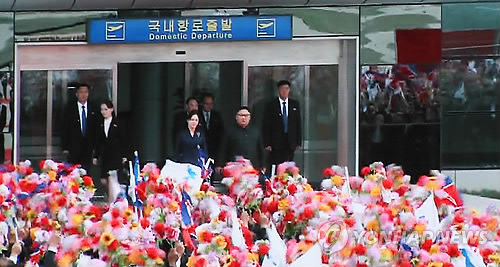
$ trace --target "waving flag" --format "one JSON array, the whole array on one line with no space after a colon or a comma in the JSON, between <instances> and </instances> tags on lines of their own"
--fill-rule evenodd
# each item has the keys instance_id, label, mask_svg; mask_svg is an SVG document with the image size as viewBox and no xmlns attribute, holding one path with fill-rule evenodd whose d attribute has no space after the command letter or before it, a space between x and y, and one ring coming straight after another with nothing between
<instances>
[{"instance_id":1,"label":"waving flag","mask_svg":"<svg viewBox=\"0 0 500 267\"><path fill-rule=\"evenodd\" d=\"M185 190L190 197L194 196L194 192L195 193L200 190L203 181L201 177L202 171L200 167L190 164L186 163L178 163L168 160L166 160L165 164L161 171L160 176L163 177L171 177L175 185L181 188L181 190Z\"/></svg>"},{"instance_id":2,"label":"waving flag","mask_svg":"<svg viewBox=\"0 0 500 267\"><path fill-rule=\"evenodd\" d=\"M438 207L442 205L450 205L456 207L454 208L459 208L463 207L463 202L460 196L458 191L450 177L446 177L445 182L443 189L445 193L445 197L443 198L435 198L435 202Z\"/></svg>"},{"instance_id":3,"label":"waving flag","mask_svg":"<svg viewBox=\"0 0 500 267\"><path fill-rule=\"evenodd\" d=\"M438 228L440 224L438 212L436 205L434 201L434 195L435 194L431 193L428 198L424 201L420 207L415 210L415 217L418 219L423 219L427 222L427 226L429 230L433 231L433 233L437 233Z\"/></svg>"},{"instance_id":4,"label":"waving flag","mask_svg":"<svg viewBox=\"0 0 500 267\"><path fill-rule=\"evenodd\" d=\"M185 226L189 226L193 223L191 217L190 208L192 204L191 198L187 193L187 192L183 190L182 192L182 196L181 215L182 221Z\"/></svg>"}]
</instances>

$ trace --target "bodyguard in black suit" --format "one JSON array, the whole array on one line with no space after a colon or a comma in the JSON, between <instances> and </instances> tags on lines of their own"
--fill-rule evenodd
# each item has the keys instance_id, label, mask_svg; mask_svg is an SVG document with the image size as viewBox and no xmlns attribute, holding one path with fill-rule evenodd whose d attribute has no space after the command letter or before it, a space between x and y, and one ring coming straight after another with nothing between
<instances>
[{"instance_id":1,"label":"bodyguard in black suit","mask_svg":"<svg viewBox=\"0 0 500 267\"><path fill-rule=\"evenodd\" d=\"M200 126L201 126L205 133L209 157L215 160L218 154L219 146L220 146L224 131L223 120L219 112L213 109L214 103L214 96L211 94L207 94L203 96L202 107L199 111Z\"/></svg>"},{"instance_id":2,"label":"bodyguard in black suit","mask_svg":"<svg viewBox=\"0 0 500 267\"><path fill-rule=\"evenodd\" d=\"M88 170L91 164L92 155L95 139L95 125L99 115L95 108L88 102L89 90L89 86L86 84L80 84L76 92L77 101L68 103L64 116L64 120L62 138L62 145L63 153L67 156L67 160L71 163L76 164L81 164L83 168Z\"/></svg>"},{"instance_id":3,"label":"bodyguard in black suit","mask_svg":"<svg viewBox=\"0 0 500 267\"><path fill-rule=\"evenodd\" d=\"M279 93L279 97L271 100L267 105L265 111L265 115L263 125L263 141L266 150L270 151L270 160L271 164L279 164L288 161L293 161L294 157L294 152L300 149L302 141L302 133L300 107L298 101L289 98L290 88L290 83L287 81L280 81L277 85Z\"/></svg>"}]
</instances>

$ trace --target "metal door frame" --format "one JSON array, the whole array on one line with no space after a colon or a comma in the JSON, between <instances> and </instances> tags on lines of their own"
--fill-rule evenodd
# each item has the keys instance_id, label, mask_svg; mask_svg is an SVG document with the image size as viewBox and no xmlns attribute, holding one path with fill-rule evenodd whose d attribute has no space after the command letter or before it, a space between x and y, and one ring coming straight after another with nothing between
<instances>
[{"instance_id":1,"label":"metal door frame","mask_svg":"<svg viewBox=\"0 0 500 267\"><path fill-rule=\"evenodd\" d=\"M46 48L56 46L62 46L68 50L78 48L89 53L94 49L98 49L103 46L92 46L84 42L59 42L37 43L15 43L15 49L14 88L15 92L14 109L14 131L13 146L14 154L13 161L17 163L19 159L18 141L20 136L20 114L20 83L21 71L36 70L54 71L58 70L76 70L107 69L112 70L113 84L112 96L117 107L118 63L160 62L206 62L243 61L242 78L242 96L241 103L244 105L248 103L248 67L252 66L295 65L322 65L321 59L316 58L316 62L307 62L303 59L294 62L294 58L281 58L271 57L256 63L252 62L256 55L249 53L239 53L230 49L225 51L221 50L217 53L200 54L201 48L208 46L217 49L224 47L233 47L240 50L249 49L264 49L266 44L275 48L281 46L286 42L299 45L300 41L311 42L323 41L324 42L344 40L356 40L356 77L359 77L360 66L359 55L359 36L325 36L321 37L297 37L290 41L244 42L197 43L179 43L157 44L171 51L185 50L194 53L194 56L179 56L175 53L169 54L162 54L160 60L148 57L130 61L131 55L126 55L130 58L125 58L93 63L77 63L78 60L69 59L61 63L45 60L38 60L23 62L18 61L25 55L19 53L19 49L30 48L28 49ZM355 146L355 156L354 169L358 174L359 166L359 108L359 96L356 92L355 103L356 107ZM126 44L128 45L109 45L118 50L122 49L138 50L138 47L145 47L149 45ZM339 44L338 51L338 63L326 62L322 64L339 64L339 78L341 75L342 57L346 57ZM359 91L359 78L356 78L356 90ZM38 57L54 56L42 53ZM281 60L289 60L289 63L275 62ZM48 117L47 125L49 129L49 120L51 125L52 119ZM48 107L53 105L51 103L47 103ZM50 97L46 101L51 102ZM47 133L52 130L47 129Z\"/></svg>"}]
</instances>

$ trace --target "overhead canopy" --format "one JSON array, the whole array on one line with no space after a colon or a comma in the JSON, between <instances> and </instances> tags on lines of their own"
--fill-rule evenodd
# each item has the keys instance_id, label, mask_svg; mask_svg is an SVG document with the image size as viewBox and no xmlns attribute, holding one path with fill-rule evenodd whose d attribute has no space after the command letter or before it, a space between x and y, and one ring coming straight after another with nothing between
<instances>
[{"instance_id":1,"label":"overhead canopy","mask_svg":"<svg viewBox=\"0 0 500 267\"><path fill-rule=\"evenodd\" d=\"M201 8L240 8L263 7L292 7L325 6L366 5L389 4L423 4L461 2L480 2L471 0L104 0L8 0L0 0L0 11L26 11L59 10L95 10L152 9L178 9Z\"/></svg>"}]
</instances>

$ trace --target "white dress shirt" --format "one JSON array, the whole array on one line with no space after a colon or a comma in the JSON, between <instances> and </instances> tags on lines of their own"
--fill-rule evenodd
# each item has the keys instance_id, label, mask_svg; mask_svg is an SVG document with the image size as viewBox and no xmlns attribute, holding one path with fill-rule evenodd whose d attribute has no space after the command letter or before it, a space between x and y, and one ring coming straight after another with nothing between
<instances>
[{"instance_id":1,"label":"white dress shirt","mask_svg":"<svg viewBox=\"0 0 500 267\"><path fill-rule=\"evenodd\" d=\"M289 107L288 98L284 100L280 98L279 97L280 109L281 113L283 113L283 102L285 102L286 110L287 118L289 115Z\"/></svg>"},{"instance_id":2,"label":"white dress shirt","mask_svg":"<svg viewBox=\"0 0 500 267\"><path fill-rule=\"evenodd\" d=\"M106 138L108 137L108 135L110 127L112 121L112 117L108 118L105 118L104 121L104 130Z\"/></svg>"},{"instance_id":3,"label":"white dress shirt","mask_svg":"<svg viewBox=\"0 0 500 267\"><path fill-rule=\"evenodd\" d=\"M78 112L80 120L80 128L82 132L83 128L82 122L83 124L82 117L82 106L85 106L85 114L87 119L88 117L88 107L87 102L84 104L79 103L81 102L77 102L78 108Z\"/></svg>"}]
</instances>

